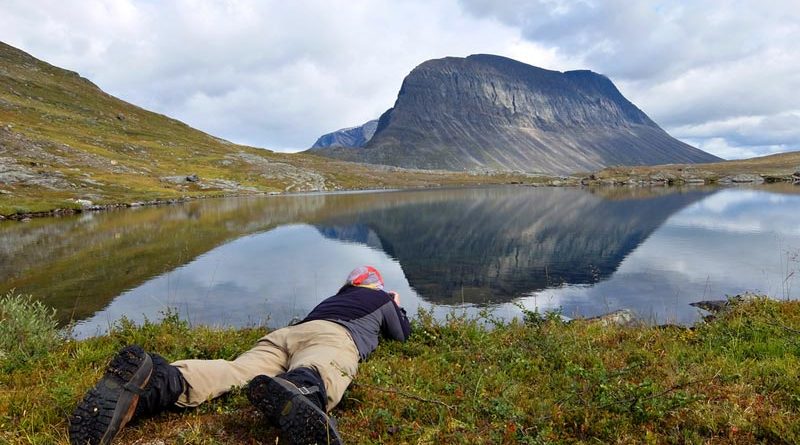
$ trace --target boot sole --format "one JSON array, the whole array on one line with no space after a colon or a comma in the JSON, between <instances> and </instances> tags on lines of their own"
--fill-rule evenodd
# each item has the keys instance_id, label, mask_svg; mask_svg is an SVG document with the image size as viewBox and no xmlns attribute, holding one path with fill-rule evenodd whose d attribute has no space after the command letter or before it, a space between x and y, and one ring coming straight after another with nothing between
<instances>
[{"instance_id":1,"label":"boot sole","mask_svg":"<svg viewBox=\"0 0 800 445\"><path fill-rule=\"evenodd\" d=\"M152 373L153 365L150 356L137 346L130 346L121 350L110 362L103 377L84 397L71 415L69 429L70 443L74 445L108 445L133 416L139 399L139 395L147 383Z\"/></svg>"},{"instance_id":2,"label":"boot sole","mask_svg":"<svg viewBox=\"0 0 800 445\"><path fill-rule=\"evenodd\" d=\"M262 375L253 379L248 388L248 398L272 423L280 427L282 439L291 445L342 445L343 441L330 417L300 392L295 385L281 378Z\"/></svg>"}]
</instances>

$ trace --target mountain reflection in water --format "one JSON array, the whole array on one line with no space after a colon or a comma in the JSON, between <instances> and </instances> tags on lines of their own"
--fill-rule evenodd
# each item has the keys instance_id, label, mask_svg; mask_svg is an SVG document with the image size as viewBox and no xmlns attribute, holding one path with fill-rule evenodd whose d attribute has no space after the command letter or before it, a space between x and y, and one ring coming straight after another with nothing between
<instances>
[{"instance_id":1,"label":"mountain reflection in water","mask_svg":"<svg viewBox=\"0 0 800 445\"><path fill-rule=\"evenodd\" d=\"M667 219L672 214L709 194L705 192L670 193L645 199L609 200L577 189L534 190L478 189L443 192L419 202L410 202L401 206L366 210L353 214L335 218L317 228L327 237L366 244L382 250L399 261L411 286L427 301L446 304L461 303L491 303L506 302L534 291L563 284L590 284L606 279L615 271L623 259Z\"/></svg>"},{"instance_id":2,"label":"mountain reflection in water","mask_svg":"<svg viewBox=\"0 0 800 445\"><path fill-rule=\"evenodd\" d=\"M302 195L204 200L166 207L133 209L19 223L0 222L0 293L16 287L18 292L29 293L56 308L61 321L79 320L78 335L98 333L123 315L135 320L157 317L170 306L194 323L240 325L267 322L278 327L307 311L338 288L347 272L360 263L373 263L384 273L388 286L400 291L411 314L421 305L442 316L454 306L489 306L512 316L520 312L515 303L531 308L563 308L567 315L591 315L625 306L660 320L692 321L698 314L685 303L750 289L770 291L776 296L795 297L796 290L776 285L798 265L790 254L800 247L800 231L793 219L800 207L800 196L747 190L607 189L598 190L509 187Z\"/></svg>"}]
</instances>

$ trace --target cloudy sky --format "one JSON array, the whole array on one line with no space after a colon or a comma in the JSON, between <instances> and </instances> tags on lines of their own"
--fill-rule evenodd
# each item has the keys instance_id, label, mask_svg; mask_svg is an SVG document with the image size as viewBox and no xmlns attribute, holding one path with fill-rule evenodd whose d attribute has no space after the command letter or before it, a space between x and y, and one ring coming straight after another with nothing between
<instances>
[{"instance_id":1,"label":"cloudy sky","mask_svg":"<svg viewBox=\"0 0 800 445\"><path fill-rule=\"evenodd\" d=\"M643 0L404 0L283 1L259 0L204 1L198 0L1 0L0 5L0 39L53 64L79 72L110 93L138 105L182 120L193 126L232 141L282 151L294 151L309 147L320 134L375 118L392 105L404 76L424 59L494 52L552 70L590 69L612 78L622 93L676 137L724 158L739 158L800 149L800 6L796 0L717 0L671 1Z\"/></svg>"}]
</instances>

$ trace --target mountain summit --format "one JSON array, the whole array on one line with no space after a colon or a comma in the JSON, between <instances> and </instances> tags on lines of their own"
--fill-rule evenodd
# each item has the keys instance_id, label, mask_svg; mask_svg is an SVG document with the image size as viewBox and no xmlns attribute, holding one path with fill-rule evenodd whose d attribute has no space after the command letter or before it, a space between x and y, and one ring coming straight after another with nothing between
<instances>
[{"instance_id":1,"label":"mountain summit","mask_svg":"<svg viewBox=\"0 0 800 445\"><path fill-rule=\"evenodd\" d=\"M614 165L645 165L720 161L717 157L674 139L622 95L607 77L587 70L562 72L547 70L495 55L473 55L465 58L451 57L426 61L414 69L404 80L394 106L381 116L375 134L363 148L340 148L316 149L315 153L337 158L412 168L456 170L516 170L554 174L588 171Z\"/></svg>"},{"instance_id":2,"label":"mountain summit","mask_svg":"<svg viewBox=\"0 0 800 445\"><path fill-rule=\"evenodd\" d=\"M378 124L378 119L371 120L360 126L345 128L320 136L311 148L312 151L329 147L362 147L371 139L375 132Z\"/></svg>"}]
</instances>

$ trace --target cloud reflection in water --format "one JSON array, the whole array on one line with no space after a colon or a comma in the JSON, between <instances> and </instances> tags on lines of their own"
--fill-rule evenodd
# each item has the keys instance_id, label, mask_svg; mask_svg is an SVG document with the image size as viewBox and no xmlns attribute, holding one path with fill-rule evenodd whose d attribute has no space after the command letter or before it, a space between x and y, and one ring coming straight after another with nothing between
<instances>
[{"instance_id":1,"label":"cloud reflection in water","mask_svg":"<svg viewBox=\"0 0 800 445\"><path fill-rule=\"evenodd\" d=\"M688 323L696 319L698 312L687 303L752 290L778 297L799 297L793 279L783 280L799 267L800 229L793 216L800 213L800 196L734 189L713 193L703 190L619 200L578 190L538 190L511 188L444 191L401 192L383 195L378 204L314 219L311 223L297 222L242 237L215 248L174 269L121 294L103 309L79 324L77 334L83 337L104 330L110 322L124 315L136 320L159 317L160 312L171 306L194 324L243 325L264 323L277 328L304 314L320 301L336 291L351 268L368 263L380 268L389 287L399 291L410 314L420 306L433 309L440 316L459 306L473 313L488 305L502 317L519 316L518 302L527 308L562 309L564 314L589 316L621 308L630 308L651 321Z\"/></svg>"}]
</instances>

